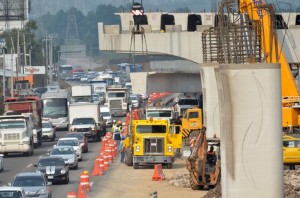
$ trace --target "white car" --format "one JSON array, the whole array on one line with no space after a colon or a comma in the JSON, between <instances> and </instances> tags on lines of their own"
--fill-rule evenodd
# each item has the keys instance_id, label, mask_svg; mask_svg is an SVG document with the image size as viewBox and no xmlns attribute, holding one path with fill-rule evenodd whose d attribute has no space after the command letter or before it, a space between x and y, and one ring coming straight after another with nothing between
<instances>
[{"instance_id":1,"label":"white car","mask_svg":"<svg viewBox=\"0 0 300 198\"><path fill-rule=\"evenodd\" d=\"M42 139L44 140L48 139L46 140L51 139L49 140L54 141L56 137L56 132L55 127L50 123L52 122L47 121L43 121L42 124Z\"/></svg>"},{"instance_id":2,"label":"white car","mask_svg":"<svg viewBox=\"0 0 300 198\"><path fill-rule=\"evenodd\" d=\"M24 189L21 187L6 186L2 186L1 188L0 186L0 197L15 198L15 197L20 198L26 198L26 195Z\"/></svg>"},{"instance_id":3,"label":"white car","mask_svg":"<svg viewBox=\"0 0 300 198\"><path fill-rule=\"evenodd\" d=\"M138 95L135 94L131 94L130 96L131 104L132 102L132 107L138 108L140 105Z\"/></svg>"},{"instance_id":4,"label":"white car","mask_svg":"<svg viewBox=\"0 0 300 198\"><path fill-rule=\"evenodd\" d=\"M78 139L74 137L67 137L65 138L59 138L59 139L56 145L54 146L72 146L74 150L75 151L79 161L82 161L82 149L80 145L80 143Z\"/></svg>"},{"instance_id":5,"label":"white car","mask_svg":"<svg viewBox=\"0 0 300 198\"><path fill-rule=\"evenodd\" d=\"M3 154L0 154L0 171L1 173L4 169L4 163Z\"/></svg>"}]
</instances>

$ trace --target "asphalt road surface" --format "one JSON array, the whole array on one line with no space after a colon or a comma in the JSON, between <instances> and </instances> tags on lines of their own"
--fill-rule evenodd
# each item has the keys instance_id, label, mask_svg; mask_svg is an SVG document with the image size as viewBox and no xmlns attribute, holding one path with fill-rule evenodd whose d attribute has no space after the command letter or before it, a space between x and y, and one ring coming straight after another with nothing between
<instances>
[{"instance_id":1,"label":"asphalt road surface","mask_svg":"<svg viewBox=\"0 0 300 198\"><path fill-rule=\"evenodd\" d=\"M34 155L27 157L23 156L20 154L11 154L7 157L4 158L4 171L0 175L0 186L6 185L12 181L15 175L21 172L35 171L37 169L33 165L37 163L39 158L45 156L57 141L59 137L63 137L67 131L57 131L56 133L57 137L55 142L51 142L45 141L42 146L34 150ZM80 173L87 169L91 175L93 168L94 164L94 160L99 153L99 150L101 146L101 142L89 142L89 152L83 154L83 160L79 162L79 166L77 170L70 170L70 180L69 184L54 184L51 186L52 192L52 198L66 197L67 193L72 191L77 192L80 179ZM110 131L109 127L106 131Z\"/></svg>"}]
</instances>

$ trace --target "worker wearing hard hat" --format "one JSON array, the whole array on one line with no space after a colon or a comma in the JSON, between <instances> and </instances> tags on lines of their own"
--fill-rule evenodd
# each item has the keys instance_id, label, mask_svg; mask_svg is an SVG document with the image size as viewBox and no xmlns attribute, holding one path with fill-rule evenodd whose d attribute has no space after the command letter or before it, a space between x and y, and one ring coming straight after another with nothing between
<instances>
[{"instance_id":1,"label":"worker wearing hard hat","mask_svg":"<svg viewBox=\"0 0 300 198\"><path fill-rule=\"evenodd\" d=\"M117 124L116 125L116 120L113 120L112 125L112 132L114 132L114 130Z\"/></svg>"}]
</instances>

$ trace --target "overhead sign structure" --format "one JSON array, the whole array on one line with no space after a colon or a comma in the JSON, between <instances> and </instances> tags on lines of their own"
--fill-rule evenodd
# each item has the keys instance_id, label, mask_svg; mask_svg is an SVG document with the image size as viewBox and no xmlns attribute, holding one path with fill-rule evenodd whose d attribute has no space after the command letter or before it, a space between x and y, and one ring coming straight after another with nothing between
<instances>
[{"instance_id":1,"label":"overhead sign structure","mask_svg":"<svg viewBox=\"0 0 300 198\"><path fill-rule=\"evenodd\" d=\"M46 73L45 66L24 66L24 74L32 74L30 75L37 74L44 74Z\"/></svg>"}]
</instances>

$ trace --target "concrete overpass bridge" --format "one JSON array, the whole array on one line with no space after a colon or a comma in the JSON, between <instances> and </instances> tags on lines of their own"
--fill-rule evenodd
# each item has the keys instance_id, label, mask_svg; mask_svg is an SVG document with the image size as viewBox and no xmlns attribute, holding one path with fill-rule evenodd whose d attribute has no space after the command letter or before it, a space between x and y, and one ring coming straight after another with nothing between
<instances>
[{"instance_id":1,"label":"concrete overpass bridge","mask_svg":"<svg viewBox=\"0 0 300 198\"><path fill-rule=\"evenodd\" d=\"M184 66L172 63L158 67L151 67L145 72L132 74L131 78L134 92L138 93L166 91L173 92L203 92L204 122L208 130L208 136L215 134L221 138L222 172L222 197L283 197L283 178L281 124L281 73L279 64L267 64L263 63L253 64L203 64L202 32L215 24L215 15L211 13L198 13L194 14L184 13L159 13L147 13L147 22L144 26L147 43L148 53L155 53L169 54L189 60L195 64ZM99 38L99 49L130 52L132 20L132 13L117 13L121 18L121 25L106 25L98 22ZM277 31L282 44L282 48L290 64L299 65L300 39L300 24L298 14L294 14L288 22L289 31L282 29ZM142 52L142 40L136 38L135 50ZM284 19L289 16L281 15Z\"/></svg>"}]
</instances>

